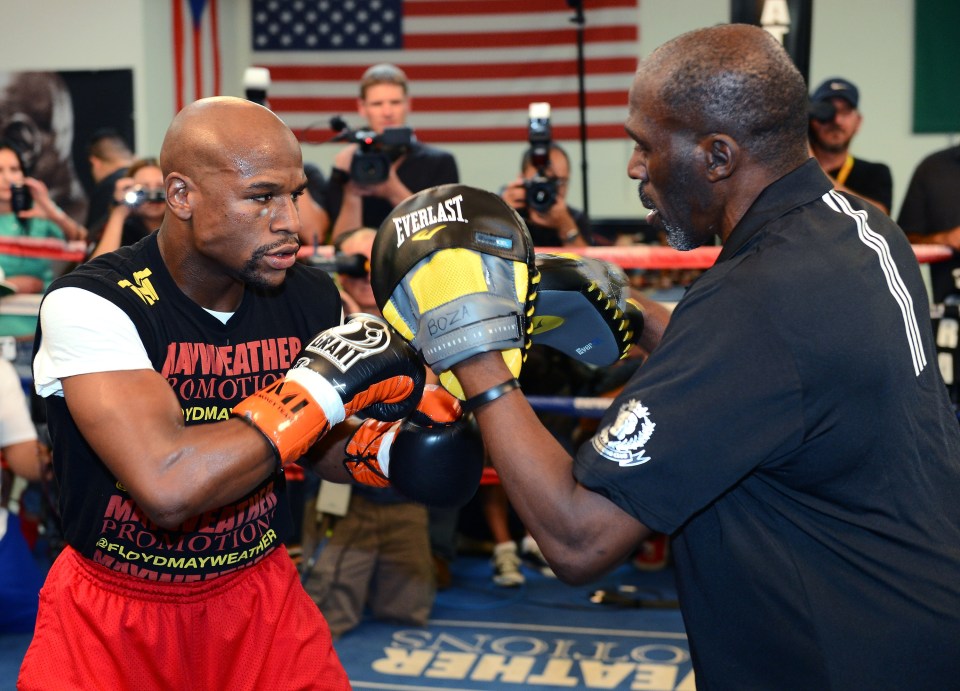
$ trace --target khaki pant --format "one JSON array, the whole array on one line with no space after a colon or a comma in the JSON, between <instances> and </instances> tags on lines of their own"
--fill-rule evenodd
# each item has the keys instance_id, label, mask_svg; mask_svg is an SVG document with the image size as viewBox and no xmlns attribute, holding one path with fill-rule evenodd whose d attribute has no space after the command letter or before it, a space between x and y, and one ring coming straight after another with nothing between
<instances>
[{"instance_id":1,"label":"khaki pant","mask_svg":"<svg viewBox=\"0 0 960 691\"><path fill-rule=\"evenodd\" d=\"M426 625L432 608L436 588L429 541L427 508L414 503L376 503L354 492L347 514L333 523L333 530L305 584L306 589L327 620L332 635L336 638L360 624L366 606L375 618L420 626Z\"/></svg>"}]
</instances>

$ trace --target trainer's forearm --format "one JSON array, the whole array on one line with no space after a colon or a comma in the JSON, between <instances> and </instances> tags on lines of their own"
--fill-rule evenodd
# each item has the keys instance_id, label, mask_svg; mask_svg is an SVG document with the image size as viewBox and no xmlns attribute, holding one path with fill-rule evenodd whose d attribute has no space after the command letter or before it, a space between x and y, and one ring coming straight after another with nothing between
<instances>
[{"instance_id":1,"label":"trainer's forearm","mask_svg":"<svg viewBox=\"0 0 960 691\"><path fill-rule=\"evenodd\" d=\"M558 576L566 582L581 583L594 579L623 562L635 548L646 529L604 497L581 486L573 475L572 458L541 423L521 392L514 391L475 411L486 449L514 508L525 526L537 540ZM477 355L453 368L468 397L476 395L512 377L499 352Z\"/></svg>"}]
</instances>

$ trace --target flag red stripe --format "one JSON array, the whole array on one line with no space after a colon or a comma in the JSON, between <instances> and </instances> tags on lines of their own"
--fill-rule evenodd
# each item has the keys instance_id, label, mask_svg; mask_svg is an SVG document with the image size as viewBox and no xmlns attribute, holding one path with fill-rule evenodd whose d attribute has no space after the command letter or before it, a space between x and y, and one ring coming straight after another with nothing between
<instances>
[{"instance_id":1,"label":"flag red stripe","mask_svg":"<svg viewBox=\"0 0 960 691\"><path fill-rule=\"evenodd\" d=\"M403 45L404 50L424 50L486 48L527 47L562 45L575 46L577 40L575 28L557 30L481 32L477 33L405 34ZM614 41L635 41L639 38L637 25L622 26L588 27L584 30L584 42L588 44L592 42L603 43Z\"/></svg>"},{"instance_id":2,"label":"flag red stripe","mask_svg":"<svg viewBox=\"0 0 960 691\"><path fill-rule=\"evenodd\" d=\"M522 13L554 13L558 12L573 13L572 9L564 7L559 0L525 0L521 3L510 0L478 0L451 2L447 0L434 0L423 2L404 2L404 16L449 16ZM591 0L588 10L623 8L636 8L636 0Z\"/></svg>"},{"instance_id":3,"label":"flag red stripe","mask_svg":"<svg viewBox=\"0 0 960 691\"><path fill-rule=\"evenodd\" d=\"M553 108L579 107L579 94L570 92L549 93L478 96L418 96L413 99L413 106L417 111L430 112L459 112L498 111L514 109L527 109L531 99L549 102ZM280 97L270 96L270 102L273 109L280 112L316 113L352 111L356 105L356 99L352 97ZM587 107L614 106L627 106L627 85L622 90L608 91L591 91L586 94Z\"/></svg>"},{"instance_id":4,"label":"flag red stripe","mask_svg":"<svg viewBox=\"0 0 960 691\"><path fill-rule=\"evenodd\" d=\"M577 64L575 59L551 61L536 61L521 63L450 64L412 65L397 63L413 83L429 80L473 80L482 79L501 80L505 78L533 76L569 76L577 73ZM341 66L319 65L278 65L269 67L272 80L280 82L321 81L340 81L356 84L369 65L347 65ZM585 60L585 73L590 75L632 73L637 67L636 57L613 57L609 58L595 58Z\"/></svg>"},{"instance_id":5,"label":"flag red stripe","mask_svg":"<svg viewBox=\"0 0 960 691\"><path fill-rule=\"evenodd\" d=\"M199 21L194 20L192 31L193 54L194 92L195 101L203 97L202 85L203 81L202 45L202 38Z\"/></svg>"},{"instance_id":6,"label":"flag red stripe","mask_svg":"<svg viewBox=\"0 0 960 691\"><path fill-rule=\"evenodd\" d=\"M446 128L417 128L416 132L419 140L433 143L443 143L458 142L462 143L526 141L528 134L527 127L468 129ZM626 139L626 134L622 124L599 124L587 126L588 138L603 139ZM308 143L327 143L333 134L330 130L312 127L308 130L302 127L293 129L298 140ZM555 140L562 141L580 140L580 125L552 126L552 135Z\"/></svg>"},{"instance_id":7,"label":"flag red stripe","mask_svg":"<svg viewBox=\"0 0 960 691\"><path fill-rule=\"evenodd\" d=\"M184 107L183 89L184 85L184 59L183 54L184 46L183 25L182 27L183 18L181 0L171 0L174 50L174 71L176 112L178 112Z\"/></svg>"},{"instance_id":8,"label":"flag red stripe","mask_svg":"<svg viewBox=\"0 0 960 691\"><path fill-rule=\"evenodd\" d=\"M209 0L211 44L212 48L212 60L214 87L213 95L217 96L222 95L221 72L221 60L219 44L218 11L217 4L217 0Z\"/></svg>"}]
</instances>

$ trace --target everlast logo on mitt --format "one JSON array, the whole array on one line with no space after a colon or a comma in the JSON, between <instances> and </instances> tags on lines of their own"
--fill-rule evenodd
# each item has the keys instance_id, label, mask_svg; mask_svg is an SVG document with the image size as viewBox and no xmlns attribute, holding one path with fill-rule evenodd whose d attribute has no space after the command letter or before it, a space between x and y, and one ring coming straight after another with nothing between
<instances>
[{"instance_id":1,"label":"everlast logo on mitt","mask_svg":"<svg viewBox=\"0 0 960 691\"><path fill-rule=\"evenodd\" d=\"M422 229L429 228L443 222L456 221L463 223L470 222L463 217L461 205L463 198L462 193L434 205L413 211L392 219L397 233L397 248L401 246L405 240Z\"/></svg>"},{"instance_id":2,"label":"everlast logo on mitt","mask_svg":"<svg viewBox=\"0 0 960 691\"><path fill-rule=\"evenodd\" d=\"M326 331L319 334L304 349L316 354L330 362L344 373L358 361L384 351L390 343L390 337L385 324L375 320L355 319L348 325L356 327L350 332L339 331L335 332ZM308 360L301 358L294 366L303 366Z\"/></svg>"}]
</instances>

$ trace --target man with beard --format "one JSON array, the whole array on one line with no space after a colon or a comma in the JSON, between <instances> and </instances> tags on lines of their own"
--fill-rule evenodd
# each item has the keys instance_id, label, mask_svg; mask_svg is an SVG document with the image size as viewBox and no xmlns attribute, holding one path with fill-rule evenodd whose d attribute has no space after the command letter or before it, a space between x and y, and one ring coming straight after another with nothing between
<instances>
[{"instance_id":1,"label":"man with beard","mask_svg":"<svg viewBox=\"0 0 960 691\"><path fill-rule=\"evenodd\" d=\"M859 92L856 86L847 80L836 76L824 81L811 96L809 135L811 153L834 182L835 189L841 192L852 194L872 203L889 215L892 205L892 176L888 165L855 158L849 152L852 141L859 129L863 118L858 108Z\"/></svg>"},{"instance_id":2,"label":"man with beard","mask_svg":"<svg viewBox=\"0 0 960 691\"><path fill-rule=\"evenodd\" d=\"M648 307L639 345L653 350L606 412L595 435L570 456L551 436L519 390L498 343L444 363L457 378L508 496L559 578L574 584L591 582L628 559L651 530L671 535L680 598L698 689L936 689L956 686L960 665L960 431L937 366L924 285L914 253L901 230L875 206L839 193L806 149L807 95L803 78L780 43L758 26L724 25L693 31L664 44L640 63L630 93L626 129L635 146L627 168L653 223L680 250L722 241L718 262L688 288L666 325L662 314ZM418 264L403 278L425 294L453 293L467 263L427 284ZM422 328L415 335L424 353L437 347ZM385 255L373 272L388 271L395 257ZM430 258L430 268L441 263L442 247ZM463 196L464 217L476 202ZM409 199L402 210L416 212Z\"/></svg>"}]
</instances>

